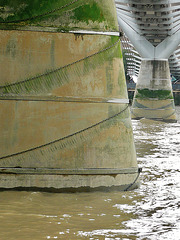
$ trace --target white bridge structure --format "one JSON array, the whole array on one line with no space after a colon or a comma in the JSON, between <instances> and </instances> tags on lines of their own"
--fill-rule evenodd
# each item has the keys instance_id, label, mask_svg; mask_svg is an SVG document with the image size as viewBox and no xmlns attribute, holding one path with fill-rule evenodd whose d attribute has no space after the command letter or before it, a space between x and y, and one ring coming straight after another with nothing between
<instances>
[{"instance_id":1,"label":"white bridge structure","mask_svg":"<svg viewBox=\"0 0 180 240\"><path fill-rule=\"evenodd\" d=\"M170 72L176 79L180 78L180 1L178 0L115 0L120 29L124 32L125 35L122 39L122 46L126 56L127 64L126 68L127 72L130 76L134 75L138 76L138 79L132 109L133 118L137 118L138 119L143 117L171 122L176 121L173 99Z\"/></svg>"}]
</instances>

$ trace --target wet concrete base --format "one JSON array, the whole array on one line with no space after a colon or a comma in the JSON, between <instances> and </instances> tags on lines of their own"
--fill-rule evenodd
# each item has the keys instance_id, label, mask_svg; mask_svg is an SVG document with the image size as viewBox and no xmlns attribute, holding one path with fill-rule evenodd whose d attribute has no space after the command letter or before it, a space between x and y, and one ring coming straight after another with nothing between
<instances>
[{"instance_id":1,"label":"wet concrete base","mask_svg":"<svg viewBox=\"0 0 180 240\"><path fill-rule=\"evenodd\" d=\"M140 170L136 168L136 172L132 173L117 174L105 175L85 175L87 174L81 175L57 175L51 174L53 175L31 174L26 174L0 173L0 190L12 190L31 191L54 192L80 192L103 191L125 191L134 189L139 187L139 178Z\"/></svg>"},{"instance_id":2,"label":"wet concrete base","mask_svg":"<svg viewBox=\"0 0 180 240\"><path fill-rule=\"evenodd\" d=\"M177 123L177 120L175 119L170 119L156 118L148 118L148 120L158 121L168 123ZM142 117L136 117L132 115L132 119L134 120L138 120L145 119L144 117L140 118Z\"/></svg>"},{"instance_id":3,"label":"wet concrete base","mask_svg":"<svg viewBox=\"0 0 180 240\"><path fill-rule=\"evenodd\" d=\"M8 188L0 188L0 191L19 191L40 192L57 193L75 193L92 192L108 192L119 191L121 192L126 191L130 191L136 189L140 187L140 183L139 181L135 183L134 182L133 186L127 185L116 186L106 187L100 187L92 188L88 187L70 188L59 189L53 188L47 188L29 187L19 187L7 189Z\"/></svg>"}]
</instances>

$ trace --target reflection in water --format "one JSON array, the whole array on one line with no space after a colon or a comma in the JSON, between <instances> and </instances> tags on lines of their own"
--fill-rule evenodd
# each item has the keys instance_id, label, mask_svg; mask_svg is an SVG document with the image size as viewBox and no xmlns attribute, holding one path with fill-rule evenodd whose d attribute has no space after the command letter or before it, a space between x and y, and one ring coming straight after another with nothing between
<instances>
[{"instance_id":1,"label":"reflection in water","mask_svg":"<svg viewBox=\"0 0 180 240\"><path fill-rule=\"evenodd\" d=\"M180 107L177 108L179 118L178 123L169 124L145 120L137 121L133 121L134 134L139 164L143 169L141 176L141 188L128 192L119 192L103 193L101 192L91 193L60 194L52 193L28 192L18 192L12 191L0 192L0 239L5 240L24 240L31 239L35 240L46 239L78 239L104 239L108 240L115 239L117 240L122 239L166 239L170 240L179 239L180 225L180 165L179 161L180 155Z\"/></svg>"}]
</instances>

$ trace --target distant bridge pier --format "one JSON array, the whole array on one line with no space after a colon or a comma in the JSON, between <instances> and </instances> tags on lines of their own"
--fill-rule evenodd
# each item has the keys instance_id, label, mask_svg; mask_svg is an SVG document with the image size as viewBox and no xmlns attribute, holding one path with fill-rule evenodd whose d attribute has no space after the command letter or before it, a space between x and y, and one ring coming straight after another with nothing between
<instances>
[{"instance_id":1,"label":"distant bridge pier","mask_svg":"<svg viewBox=\"0 0 180 240\"><path fill-rule=\"evenodd\" d=\"M170 77L169 64L167 59L156 60L152 59L143 59L141 65L133 101L132 106L132 118L135 119L147 118L148 119L159 120L167 122L176 122L176 118L174 101L171 81Z\"/></svg>"}]
</instances>

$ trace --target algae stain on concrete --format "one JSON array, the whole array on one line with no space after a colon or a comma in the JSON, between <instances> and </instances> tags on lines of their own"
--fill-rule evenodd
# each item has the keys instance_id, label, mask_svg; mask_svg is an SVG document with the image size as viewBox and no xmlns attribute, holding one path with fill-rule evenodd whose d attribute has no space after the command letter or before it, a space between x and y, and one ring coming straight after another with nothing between
<instances>
[{"instance_id":1,"label":"algae stain on concrete","mask_svg":"<svg viewBox=\"0 0 180 240\"><path fill-rule=\"evenodd\" d=\"M113 67L112 69L112 64L110 61L108 65L106 68L106 72L107 80L106 84L107 90L108 95L111 95L113 91L113 82L111 78L112 72Z\"/></svg>"},{"instance_id":2,"label":"algae stain on concrete","mask_svg":"<svg viewBox=\"0 0 180 240\"><path fill-rule=\"evenodd\" d=\"M93 4L87 4L79 7L74 10L74 15L73 17L75 20L82 21L86 22L88 25L89 20L93 21L94 22L96 21L101 22L105 21L104 17L101 11L101 10L97 4L97 3L94 2Z\"/></svg>"},{"instance_id":3,"label":"algae stain on concrete","mask_svg":"<svg viewBox=\"0 0 180 240\"><path fill-rule=\"evenodd\" d=\"M15 109L14 114L15 112L14 120L12 136L12 144L15 145L18 141L18 137L19 123L18 114L19 116L19 110L18 112L19 108L19 104L17 101L15 104Z\"/></svg>"},{"instance_id":4,"label":"algae stain on concrete","mask_svg":"<svg viewBox=\"0 0 180 240\"><path fill-rule=\"evenodd\" d=\"M51 66L54 67L55 67L55 41L53 40L52 39L50 51L51 62Z\"/></svg>"},{"instance_id":5,"label":"algae stain on concrete","mask_svg":"<svg viewBox=\"0 0 180 240\"><path fill-rule=\"evenodd\" d=\"M7 44L6 47L6 54L12 57L12 58L16 58L15 57L17 53L16 40L12 39L10 39Z\"/></svg>"},{"instance_id":6,"label":"algae stain on concrete","mask_svg":"<svg viewBox=\"0 0 180 240\"><path fill-rule=\"evenodd\" d=\"M173 96L171 91L169 90L151 90L144 88L146 89L137 89L138 94L137 92L136 97L137 98L141 99L148 98L155 98L163 100L164 99L173 99Z\"/></svg>"}]
</instances>

